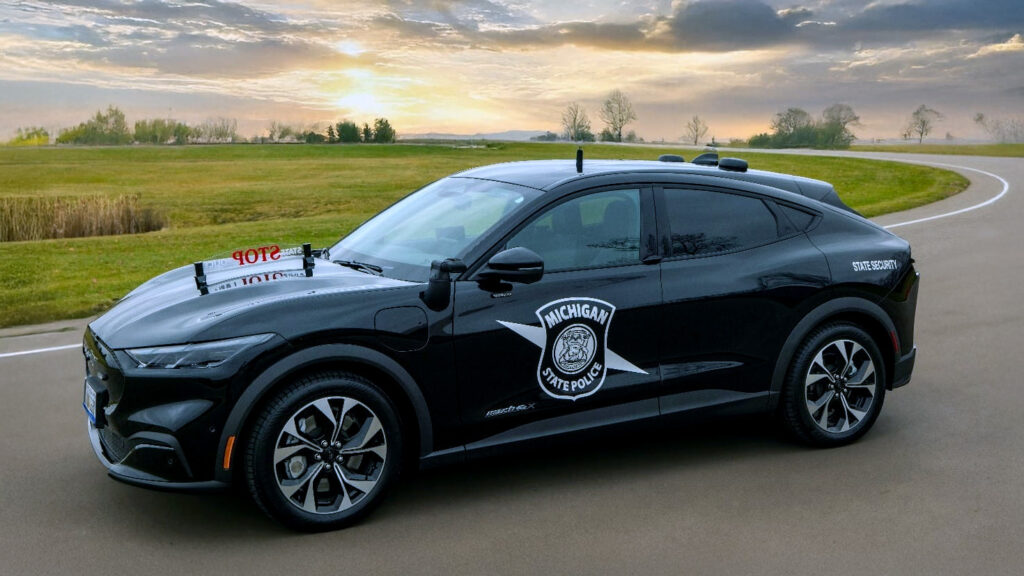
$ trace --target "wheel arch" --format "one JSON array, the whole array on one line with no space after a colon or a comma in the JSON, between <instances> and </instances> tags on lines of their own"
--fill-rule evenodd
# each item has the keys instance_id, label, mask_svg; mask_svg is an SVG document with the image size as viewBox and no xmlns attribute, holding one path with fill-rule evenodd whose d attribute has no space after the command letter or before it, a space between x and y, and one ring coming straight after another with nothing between
<instances>
[{"instance_id":1,"label":"wheel arch","mask_svg":"<svg viewBox=\"0 0 1024 576\"><path fill-rule=\"evenodd\" d=\"M413 435L406 444L418 457L430 453L433 445L433 427L426 400L411 375L393 359L376 350L352 344L322 344L299 350L281 359L259 374L244 391L229 413L219 439L214 475L218 481L230 482L233 476L234 466L243 451L238 443L245 441L254 416L262 405L273 397L274 391L295 379L311 373L332 370L346 371L365 377L379 387L396 405L401 426ZM229 469L225 469L223 465L230 437L236 438Z\"/></svg>"},{"instance_id":2,"label":"wheel arch","mask_svg":"<svg viewBox=\"0 0 1024 576\"><path fill-rule=\"evenodd\" d=\"M848 321L861 327L873 338L883 356L886 378L885 387L891 390L895 363L899 351L893 348L896 344L892 335L896 333L895 325L883 309L877 304L867 299L855 297L842 297L828 301L813 309L793 328L782 347L773 371L770 393L769 408L773 410L777 407L782 387L792 359L803 340L816 328L827 323L841 321Z\"/></svg>"}]
</instances>

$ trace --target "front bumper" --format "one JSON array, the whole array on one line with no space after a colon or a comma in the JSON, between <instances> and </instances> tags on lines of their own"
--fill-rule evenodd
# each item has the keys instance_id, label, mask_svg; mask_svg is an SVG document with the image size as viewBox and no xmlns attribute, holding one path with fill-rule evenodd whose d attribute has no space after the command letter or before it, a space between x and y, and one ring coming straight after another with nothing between
<instances>
[{"instance_id":1,"label":"front bumper","mask_svg":"<svg viewBox=\"0 0 1024 576\"><path fill-rule=\"evenodd\" d=\"M127 439L122 438L106 428L98 429L92 422L87 420L88 433L94 452L112 478L133 485L157 489L180 491L213 491L228 488L226 483L215 481L193 481L191 471L178 442L172 436L153 433L139 433Z\"/></svg>"},{"instance_id":2,"label":"front bumper","mask_svg":"<svg viewBox=\"0 0 1024 576\"><path fill-rule=\"evenodd\" d=\"M84 339L86 403L93 405L95 420L87 419L90 441L97 456L113 478L131 484L167 490L209 490L225 487L227 483L215 479L219 439L230 407L247 383L247 360L241 358L217 367L198 369L161 369L141 368L123 351L109 349L89 328ZM276 344L273 340L264 346Z\"/></svg>"}]
</instances>

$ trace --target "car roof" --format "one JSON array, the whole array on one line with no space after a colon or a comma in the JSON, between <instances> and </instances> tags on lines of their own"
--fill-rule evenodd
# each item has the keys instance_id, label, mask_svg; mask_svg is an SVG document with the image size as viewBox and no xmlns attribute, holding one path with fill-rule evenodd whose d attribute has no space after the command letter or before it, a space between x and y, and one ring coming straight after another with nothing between
<instances>
[{"instance_id":1,"label":"car roof","mask_svg":"<svg viewBox=\"0 0 1024 576\"><path fill-rule=\"evenodd\" d=\"M744 172L732 172L713 166L707 166L681 162L646 161L638 160L584 160L582 173L577 173L575 161L569 160L536 160L501 163L470 169L455 175L457 177L467 177L499 181L545 190L549 190L569 180L586 177L626 173L653 173L692 174L725 177L758 183L774 184L776 179L791 180L797 177L755 170ZM762 182L769 179L772 183Z\"/></svg>"},{"instance_id":2,"label":"car roof","mask_svg":"<svg viewBox=\"0 0 1024 576\"><path fill-rule=\"evenodd\" d=\"M572 160L545 160L523 161L494 164L467 170L452 176L498 181L524 186L546 191L556 188L562 184L579 179L614 174L650 174L695 175L749 182L798 194L852 212L856 213L841 202L833 187L825 182L797 176L757 170L738 171L728 170L718 167L679 162L629 160L603 160L584 160L582 173L576 172L576 163Z\"/></svg>"}]
</instances>

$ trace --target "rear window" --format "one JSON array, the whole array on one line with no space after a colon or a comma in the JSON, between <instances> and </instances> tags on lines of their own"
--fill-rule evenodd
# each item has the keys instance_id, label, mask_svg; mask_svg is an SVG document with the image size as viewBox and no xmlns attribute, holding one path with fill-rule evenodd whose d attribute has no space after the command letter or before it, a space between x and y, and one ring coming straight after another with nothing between
<instances>
[{"instance_id":1,"label":"rear window","mask_svg":"<svg viewBox=\"0 0 1024 576\"><path fill-rule=\"evenodd\" d=\"M671 235L671 255L675 257L682 256L703 256L736 251L754 247L775 241L779 237L778 228L774 215L762 200L742 195L691 189L665 189L665 197Z\"/></svg>"}]
</instances>

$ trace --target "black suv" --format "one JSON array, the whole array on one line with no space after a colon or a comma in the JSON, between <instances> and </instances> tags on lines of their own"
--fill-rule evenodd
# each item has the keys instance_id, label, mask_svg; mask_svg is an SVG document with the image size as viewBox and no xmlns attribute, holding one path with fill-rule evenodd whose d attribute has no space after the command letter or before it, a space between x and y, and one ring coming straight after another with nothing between
<instances>
[{"instance_id":1,"label":"black suv","mask_svg":"<svg viewBox=\"0 0 1024 576\"><path fill-rule=\"evenodd\" d=\"M853 212L826 182L748 170L744 161L724 159L717 165L647 161L586 161L519 162L476 168L435 182L406 197L325 250L256 246L160 275L133 291L87 329L84 340L86 375L84 400L93 448L114 478L133 484L173 489L209 489L243 481L264 511L294 529L323 530L350 524L377 504L404 468L461 459L508 443L681 413L774 412L795 438L820 447L849 443L866 432L879 414L886 391L908 383L915 359L913 332L918 280L908 243Z\"/></svg>"}]
</instances>

